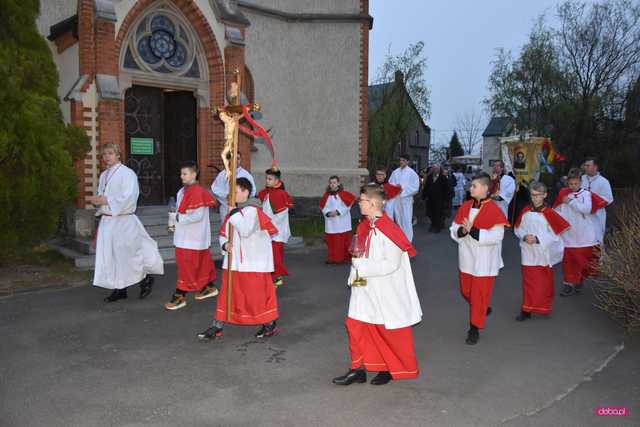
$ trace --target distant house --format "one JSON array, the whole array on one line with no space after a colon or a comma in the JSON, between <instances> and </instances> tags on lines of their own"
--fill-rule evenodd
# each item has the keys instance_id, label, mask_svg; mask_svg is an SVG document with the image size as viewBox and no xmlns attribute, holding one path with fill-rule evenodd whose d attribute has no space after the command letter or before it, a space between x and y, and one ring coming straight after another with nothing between
<instances>
[{"instance_id":1,"label":"distant house","mask_svg":"<svg viewBox=\"0 0 640 427\"><path fill-rule=\"evenodd\" d=\"M482 150L482 170L489 172L493 165L493 161L502 159L501 158L499 138L508 135L513 128L513 123L511 119L507 117L492 117L490 121L482 135L483 139Z\"/></svg>"},{"instance_id":2,"label":"distant house","mask_svg":"<svg viewBox=\"0 0 640 427\"><path fill-rule=\"evenodd\" d=\"M403 74L399 71L395 71L395 81L381 84L368 86L368 96L369 120L375 120L375 113L382 105L385 100L390 98L386 95L392 93L399 87L409 100L412 108L413 119L407 130L405 136L399 141L397 141L392 160L395 161L401 153L405 153L409 155L411 159L411 166L418 172L422 169L428 167L429 155L429 150L431 138L431 129L424 121L407 91L404 82Z\"/></svg>"}]
</instances>

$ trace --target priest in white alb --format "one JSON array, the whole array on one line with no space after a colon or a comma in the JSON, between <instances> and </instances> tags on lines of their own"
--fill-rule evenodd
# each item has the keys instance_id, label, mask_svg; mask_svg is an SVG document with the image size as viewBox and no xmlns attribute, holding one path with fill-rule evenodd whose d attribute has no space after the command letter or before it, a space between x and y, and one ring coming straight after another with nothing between
<instances>
[{"instance_id":1,"label":"priest in white alb","mask_svg":"<svg viewBox=\"0 0 640 427\"><path fill-rule=\"evenodd\" d=\"M607 178L601 175L599 171L599 166L595 158L589 158L583 163L585 174L582 175L581 188L595 194L605 201L609 206L613 201L613 195L611 186ZM597 210L592 218L598 233L598 240L601 245L604 243L604 236L606 228L606 209L602 208Z\"/></svg>"},{"instance_id":2,"label":"priest in white alb","mask_svg":"<svg viewBox=\"0 0 640 427\"><path fill-rule=\"evenodd\" d=\"M127 298L127 287L140 284L140 298L144 298L151 293L153 281L151 274L164 274L163 261L158 250L157 243L148 234L140 221L135 214L139 194L138 177L132 170L121 163L119 145L108 143L101 147L102 158L108 168L100 175L99 182L98 195L89 198L89 202L97 207L96 215L100 217L96 240L96 258L93 285L113 290L111 295L105 299L108 303Z\"/></svg>"},{"instance_id":3,"label":"priest in white alb","mask_svg":"<svg viewBox=\"0 0 640 427\"><path fill-rule=\"evenodd\" d=\"M399 197L395 199L394 208L394 219L411 243L413 236L413 211L414 195L417 194L420 188L420 179L418 175L409 165L409 156L403 153L399 160L400 167L393 171L389 180L390 184L401 186L402 191Z\"/></svg>"},{"instance_id":4,"label":"priest in white alb","mask_svg":"<svg viewBox=\"0 0 640 427\"><path fill-rule=\"evenodd\" d=\"M514 195L516 187L515 179L511 176L505 173L504 161L498 160L493 163L493 173L491 177L490 193L491 197L499 206L506 218L510 218L508 212L510 203Z\"/></svg>"}]
</instances>

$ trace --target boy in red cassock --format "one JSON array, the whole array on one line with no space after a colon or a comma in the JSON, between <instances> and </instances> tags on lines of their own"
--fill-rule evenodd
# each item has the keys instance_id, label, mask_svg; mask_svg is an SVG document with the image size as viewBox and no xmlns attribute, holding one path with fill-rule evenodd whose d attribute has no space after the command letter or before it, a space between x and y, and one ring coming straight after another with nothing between
<instances>
[{"instance_id":1,"label":"boy in red cassock","mask_svg":"<svg viewBox=\"0 0 640 427\"><path fill-rule=\"evenodd\" d=\"M516 317L516 321L524 321L530 318L532 313L547 315L551 314L554 291L553 265L562 261L564 247L561 235L569 229L570 225L553 209L545 206L544 200L547 196L547 188L543 183L534 181L528 186L532 203L523 209L515 223L514 232L520 241L521 253L523 298L520 314Z\"/></svg>"},{"instance_id":2,"label":"boy in red cassock","mask_svg":"<svg viewBox=\"0 0 640 427\"><path fill-rule=\"evenodd\" d=\"M177 284L172 300L164 305L167 310L177 310L186 306L186 293L196 291L195 300L203 300L217 295L218 291L214 286L216 274L210 251L211 239L211 234L209 218L209 208L217 206L217 202L209 192L199 185L197 181L198 169L195 161L184 162L181 168L181 179L184 186L177 192L177 212L171 216L171 228L175 227L174 239L177 273Z\"/></svg>"},{"instance_id":3,"label":"boy in red cassock","mask_svg":"<svg viewBox=\"0 0 640 427\"><path fill-rule=\"evenodd\" d=\"M387 215L392 219L395 206L396 199L402 192L402 187L399 185L395 185L388 182L387 178L386 167L381 166L376 169L375 176L375 183L382 186L384 190L385 196L385 203L384 210Z\"/></svg>"},{"instance_id":4,"label":"boy in red cassock","mask_svg":"<svg viewBox=\"0 0 640 427\"><path fill-rule=\"evenodd\" d=\"M258 199L248 199L253 187L247 178L238 178L235 189L237 206L227 214L220 231L220 247L224 254L221 290L219 295L213 325L197 335L200 340L211 340L222 336L222 329L225 322L241 325L262 325L256 334L256 338L271 337L279 332L276 323L279 315L276 292L271 276L273 269L273 257L271 249L271 237L277 233L276 228L260 208ZM227 305L228 275L232 273L231 292L231 307ZM227 270L229 253L231 257L231 273ZM231 225L233 229L233 238L229 240ZM226 319L230 310L230 320Z\"/></svg>"},{"instance_id":5,"label":"boy in red cassock","mask_svg":"<svg viewBox=\"0 0 640 427\"><path fill-rule=\"evenodd\" d=\"M459 245L459 277L461 294L469 304L470 326L467 334L466 343L470 345L476 345L479 339L479 330L484 328L486 318L491 312L490 301L495 279L503 265L501 253L504 229L508 224L507 218L499 206L490 197L489 188L491 179L487 173L480 173L473 178L470 189L471 199L464 202L458 210L450 229L451 238Z\"/></svg>"},{"instance_id":6,"label":"boy in red cassock","mask_svg":"<svg viewBox=\"0 0 640 427\"><path fill-rule=\"evenodd\" d=\"M562 234L564 245L563 269L564 279L563 291L559 294L564 297L574 295L580 292L584 279L593 275L599 255L599 248L601 233L598 222L594 215L598 209L603 209L608 204L605 200L594 194L581 188L581 173L579 169L575 168L569 171L567 179L567 187L560 191L552 207L572 226L567 232Z\"/></svg>"},{"instance_id":7,"label":"boy in red cassock","mask_svg":"<svg viewBox=\"0 0 640 427\"><path fill-rule=\"evenodd\" d=\"M285 189L284 183L281 179L281 173L279 169L271 168L266 171L266 188L260 191L258 196L262 203L263 212L268 216L279 232L272 239L273 260L274 264L273 282L276 287L280 286L284 284L284 277L289 275L288 271L284 263L284 246L288 241L291 235L289 224L289 210L293 205L292 199Z\"/></svg>"},{"instance_id":8,"label":"boy in red cassock","mask_svg":"<svg viewBox=\"0 0 640 427\"><path fill-rule=\"evenodd\" d=\"M339 264L350 262L351 258L349 252L352 236L351 209L355 200L355 196L351 193L343 189L338 176L333 176L329 178L328 186L320 201L320 206L325 222L325 239L327 246L328 252L326 264Z\"/></svg>"},{"instance_id":9,"label":"boy in red cassock","mask_svg":"<svg viewBox=\"0 0 640 427\"><path fill-rule=\"evenodd\" d=\"M334 384L347 385L366 382L366 371L379 372L370 382L374 385L383 385L392 380L417 378L419 371L414 346L412 326L421 321L422 313L413 278L409 257L415 256L416 252L400 227L383 212L384 192L378 184L368 184L361 189L359 204L363 218L357 229L357 244L363 252L362 257L353 258L348 283L351 287L348 316L345 322L348 334L351 357L350 370L344 375L333 379ZM363 285L357 278L362 278L367 282Z\"/></svg>"}]
</instances>

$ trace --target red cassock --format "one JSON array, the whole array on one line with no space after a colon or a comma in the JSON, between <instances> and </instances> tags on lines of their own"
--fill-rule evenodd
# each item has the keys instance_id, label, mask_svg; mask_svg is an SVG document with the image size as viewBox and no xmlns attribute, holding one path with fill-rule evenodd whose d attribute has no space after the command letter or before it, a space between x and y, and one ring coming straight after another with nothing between
<instances>
[{"instance_id":1,"label":"red cassock","mask_svg":"<svg viewBox=\"0 0 640 427\"><path fill-rule=\"evenodd\" d=\"M368 286L375 286L374 280L384 280L383 284L397 290L397 294L384 296L376 292L370 294L372 304L385 305L392 310L403 310L396 314L406 326L387 328L385 324L371 323L347 317L345 323L348 334L352 369L364 367L368 371L380 372L388 371L394 380L416 378L419 373L418 363L415 353L412 325L420 321L421 312L413 280L406 282L405 269L410 269L407 257L407 261L400 264L400 269L383 278L370 278ZM366 217L359 224L356 231L360 244L365 248L366 257L370 257L371 240L382 234L410 257L416 256L416 251L400 227L391 220L388 215L384 214L372 224ZM382 246L378 242L375 247L379 250ZM356 316L357 311L351 315Z\"/></svg>"},{"instance_id":2,"label":"red cassock","mask_svg":"<svg viewBox=\"0 0 640 427\"><path fill-rule=\"evenodd\" d=\"M562 262L564 278L564 282L572 285L580 284L587 278L593 276L597 269L597 264L600 254L600 250L598 246L570 248L565 247L563 260Z\"/></svg>"},{"instance_id":3,"label":"red cassock","mask_svg":"<svg viewBox=\"0 0 640 427\"><path fill-rule=\"evenodd\" d=\"M180 248L176 248L175 253L177 272L177 289L186 292L194 292L202 290L208 284L215 281L217 277L215 267L212 261L212 257L209 249L201 250L196 250Z\"/></svg>"},{"instance_id":4,"label":"red cassock","mask_svg":"<svg viewBox=\"0 0 640 427\"><path fill-rule=\"evenodd\" d=\"M324 237L327 245L328 253L326 262L331 264L348 263L352 260L349 252L349 248L351 244L352 237L351 224L351 215L345 215L344 220L348 221L349 230L341 232L333 232L329 233L325 231ZM351 208L355 200L355 194L342 190L335 193L337 196L347 208ZM325 192L320 201L320 209L323 210L331 194L329 192Z\"/></svg>"},{"instance_id":5,"label":"red cassock","mask_svg":"<svg viewBox=\"0 0 640 427\"><path fill-rule=\"evenodd\" d=\"M257 325L271 322L279 318L276 291L270 273L233 271L232 284L232 303L231 316L228 323L243 325ZM217 299L217 305L215 319L227 323L227 302L228 274L227 270L223 268L221 289Z\"/></svg>"},{"instance_id":6,"label":"red cassock","mask_svg":"<svg viewBox=\"0 0 640 427\"><path fill-rule=\"evenodd\" d=\"M394 380L401 379L412 379L418 377L419 371L414 346L414 340L411 326L395 329L387 329L382 325L363 322L348 317L345 322L348 334L351 357L351 369L357 369L363 366L368 371L380 372L388 370Z\"/></svg>"},{"instance_id":7,"label":"red cassock","mask_svg":"<svg viewBox=\"0 0 640 427\"><path fill-rule=\"evenodd\" d=\"M280 277L289 275L288 269L286 267L284 263L284 244L285 243L271 240L274 264L274 271L272 274L273 279Z\"/></svg>"},{"instance_id":8,"label":"red cassock","mask_svg":"<svg viewBox=\"0 0 640 427\"><path fill-rule=\"evenodd\" d=\"M552 309L554 290L554 279L553 268L548 265L521 265L523 285L523 299L521 310L525 312L546 315L550 314ZM570 224L559 214L546 206L537 211L543 215L549 227L554 234L559 235L570 228ZM534 210L530 204L523 209L516 220L514 228L519 228L525 214Z\"/></svg>"},{"instance_id":9,"label":"red cassock","mask_svg":"<svg viewBox=\"0 0 640 427\"><path fill-rule=\"evenodd\" d=\"M288 241L289 227L288 219L280 218L286 211L293 206L293 202L289 194L284 190L284 184L276 188L269 187L265 188L258 193L259 199L264 203L267 198L274 217L272 221L279 231L278 236L285 234L284 238ZM290 275L284 263L284 245L286 244L277 237L272 240L272 247L274 263L274 271L272 275L274 279L280 277ZM280 228L286 228L286 230L280 230Z\"/></svg>"},{"instance_id":10,"label":"red cassock","mask_svg":"<svg viewBox=\"0 0 640 427\"><path fill-rule=\"evenodd\" d=\"M325 233L324 237L327 245L327 250L328 250L326 262L332 264L350 263L351 257L349 250L353 235L351 231L340 233Z\"/></svg>"},{"instance_id":11,"label":"red cassock","mask_svg":"<svg viewBox=\"0 0 640 427\"><path fill-rule=\"evenodd\" d=\"M215 319L224 322L242 325L255 325L268 323L279 318L276 292L270 272L244 271L232 270L232 303L230 320L227 321L228 270L224 268L222 274L222 278L220 290L217 300ZM258 224L261 231L265 231L271 236L276 234L277 230L268 217L259 208L249 207L243 209L256 209L258 217ZM229 217L227 216L220 230L221 236L226 237L226 223ZM236 244L234 250L238 248L242 244ZM264 240L265 245L269 240Z\"/></svg>"},{"instance_id":12,"label":"red cassock","mask_svg":"<svg viewBox=\"0 0 640 427\"><path fill-rule=\"evenodd\" d=\"M460 290L463 297L469 304L469 311L470 323L480 329L484 329L487 310L490 304L493 288L496 276L479 276L467 273L460 272L459 276ZM478 212L472 222L473 227L482 230L489 230L496 226L509 226L508 220L498 205L490 199L486 199L480 203ZM462 225L464 220L468 218L474 205L475 200L471 199L464 202L458 210L453 222L458 225Z\"/></svg>"},{"instance_id":13,"label":"red cassock","mask_svg":"<svg viewBox=\"0 0 640 427\"><path fill-rule=\"evenodd\" d=\"M459 272L459 276L460 290L463 297L469 304L469 313L470 323L480 329L485 328L486 314L487 310L490 304L493 288L496 276L476 276L466 273Z\"/></svg>"},{"instance_id":14,"label":"red cassock","mask_svg":"<svg viewBox=\"0 0 640 427\"><path fill-rule=\"evenodd\" d=\"M214 264L213 265L210 249L191 249L176 247L175 251L177 275L176 289L187 292L194 292L199 291L209 283L215 281L217 276ZM199 185L190 185L184 188L180 205L176 211L180 214L184 214L189 210L193 210L205 207L207 208L216 207L218 204L209 192Z\"/></svg>"}]
</instances>

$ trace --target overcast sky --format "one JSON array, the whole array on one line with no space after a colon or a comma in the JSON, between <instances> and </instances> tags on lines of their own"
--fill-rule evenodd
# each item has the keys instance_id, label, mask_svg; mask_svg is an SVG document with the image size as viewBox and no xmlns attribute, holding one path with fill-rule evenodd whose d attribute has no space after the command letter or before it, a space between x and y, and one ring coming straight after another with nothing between
<instances>
[{"instance_id":1,"label":"overcast sky","mask_svg":"<svg viewBox=\"0 0 640 427\"><path fill-rule=\"evenodd\" d=\"M433 131L432 136L434 143L448 142L457 116L471 109L483 110L481 102L487 93L487 83L496 47L510 48L515 55L526 41L527 36L538 16L546 12L550 19L554 18L558 0L370 0L370 13L374 18L374 24L370 36L369 74L371 79L375 78L378 67L382 64L389 45L393 55L400 53L410 44L422 40L425 44L424 51L428 60L428 67L426 71L426 81L431 90L432 115L426 121Z\"/></svg>"}]
</instances>

